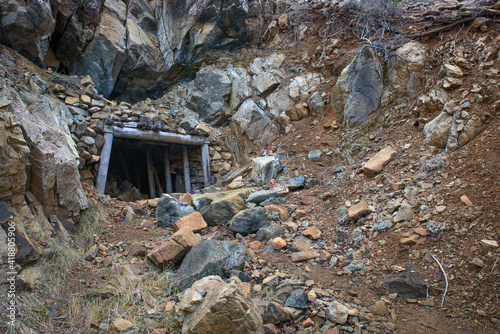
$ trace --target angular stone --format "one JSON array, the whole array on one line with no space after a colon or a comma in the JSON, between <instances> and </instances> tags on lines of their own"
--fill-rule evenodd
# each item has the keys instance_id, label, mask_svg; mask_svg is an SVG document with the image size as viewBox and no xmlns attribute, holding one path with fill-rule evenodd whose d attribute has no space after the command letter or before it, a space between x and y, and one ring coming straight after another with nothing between
<instances>
[{"instance_id":1,"label":"angular stone","mask_svg":"<svg viewBox=\"0 0 500 334\"><path fill-rule=\"evenodd\" d=\"M318 252L317 252L313 250L307 250L305 251L297 252L292 254L291 258L293 262L298 262L316 258L319 255Z\"/></svg>"},{"instance_id":2,"label":"angular stone","mask_svg":"<svg viewBox=\"0 0 500 334\"><path fill-rule=\"evenodd\" d=\"M260 157L252 159L252 170L251 177L255 183L263 182L268 182L274 178L276 169L279 164L279 160L273 156L267 156L263 157Z\"/></svg>"},{"instance_id":3,"label":"angular stone","mask_svg":"<svg viewBox=\"0 0 500 334\"><path fill-rule=\"evenodd\" d=\"M180 230L173 234L171 238L150 252L147 256L152 262L158 266L164 266L170 263L176 264L180 262L192 247L196 246L199 242L197 237L190 228L186 226L180 229Z\"/></svg>"},{"instance_id":4,"label":"angular stone","mask_svg":"<svg viewBox=\"0 0 500 334\"><path fill-rule=\"evenodd\" d=\"M392 160L397 153L395 149L388 145L387 147L380 151L375 155L367 162L363 168L364 174L371 175L376 174L381 172L384 166Z\"/></svg>"},{"instance_id":5,"label":"angular stone","mask_svg":"<svg viewBox=\"0 0 500 334\"><path fill-rule=\"evenodd\" d=\"M382 315L380 316L387 314L387 308L385 302L382 300L378 300L373 307L372 312L377 315Z\"/></svg>"},{"instance_id":6,"label":"angular stone","mask_svg":"<svg viewBox=\"0 0 500 334\"><path fill-rule=\"evenodd\" d=\"M226 284L219 276L208 276L193 283L192 287L183 292L178 310L179 315L183 324L182 329L182 333L238 333L247 334L264 332L262 319L258 309L251 299L247 298L237 285L231 284Z\"/></svg>"},{"instance_id":7,"label":"angular stone","mask_svg":"<svg viewBox=\"0 0 500 334\"><path fill-rule=\"evenodd\" d=\"M498 242L494 240L481 239L480 243L483 247L487 247L498 248L499 246Z\"/></svg>"},{"instance_id":8,"label":"angular stone","mask_svg":"<svg viewBox=\"0 0 500 334\"><path fill-rule=\"evenodd\" d=\"M308 159L312 161L320 161L322 155L322 151L320 150L316 150L308 152Z\"/></svg>"},{"instance_id":9,"label":"angular stone","mask_svg":"<svg viewBox=\"0 0 500 334\"><path fill-rule=\"evenodd\" d=\"M293 242L290 247L291 250L296 252L309 251L312 245L311 242L309 238L302 236L298 236Z\"/></svg>"},{"instance_id":10,"label":"angular stone","mask_svg":"<svg viewBox=\"0 0 500 334\"><path fill-rule=\"evenodd\" d=\"M322 233L317 227L311 227L302 232L302 235L314 240L320 238Z\"/></svg>"},{"instance_id":11,"label":"angular stone","mask_svg":"<svg viewBox=\"0 0 500 334\"><path fill-rule=\"evenodd\" d=\"M206 228L207 224L200 213L199 212L195 212L183 218L182 218L174 223L172 228L176 231L177 231L186 226L190 228L193 232L199 232Z\"/></svg>"},{"instance_id":12,"label":"angular stone","mask_svg":"<svg viewBox=\"0 0 500 334\"><path fill-rule=\"evenodd\" d=\"M368 202L361 201L361 202L357 204L350 207L348 211L349 218L352 220L356 220L367 215L371 212L368 206Z\"/></svg>"},{"instance_id":13,"label":"angular stone","mask_svg":"<svg viewBox=\"0 0 500 334\"><path fill-rule=\"evenodd\" d=\"M400 243L403 245L414 245L419 240L420 236L416 234L415 234L408 237L402 238L400 239Z\"/></svg>"},{"instance_id":14,"label":"angular stone","mask_svg":"<svg viewBox=\"0 0 500 334\"><path fill-rule=\"evenodd\" d=\"M259 241L266 241L282 235L284 234L283 230L279 224L273 222L269 222L266 224L257 231L255 238Z\"/></svg>"},{"instance_id":15,"label":"angular stone","mask_svg":"<svg viewBox=\"0 0 500 334\"><path fill-rule=\"evenodd\" d=\"M272 212L276 212L279 213L280 219L282 221L287 221L289 217L289 213L287 208L281 205L267 205L269 206L264 206L264 211Z\"/></svg>"},{"instance_id":16,"label":"angular stone","mask_svg":"<svg viewBox=\"0 0 500 334\"><path fill-rule=\"evenodd\" d=\"M228 241L204 240L190 250L173 278L173 284L183 289L190 286L197 280L210 275L216 275L222 277L226 277L230 276L232 270L241 271L246 261L249 261L249 256L246 247L240 244Z\"/></svg>"},{"instance_id":17,"label":"angular stone","mask_svg":"<svg viewBox=\"0 0 500 334\"><path fill-rule=\"evenodd\" d=\"M411 205L406 202L403 202L398 210L396 214L393 218L393 223L397 223L405 221L410 221L414 218L414 214Z\"/></svg>"},{"instance_id":18,"label":"angular stone","mask_svg":"<svg viewBox=\"0 0 500 334\"><path fill-rule=\"evenodd\" d=\"M229 229L236 233L239 233L244 236L258 231L267 221L267 217L262 207L256 207L258 208L249 209L241 211L232 218L229 225Z\"/></svg>"},{"instance_id":19,"label":"angular stone","mask_svg":"<svg viewBox=\"0 0 500 334\"><path fill-rule=\"evenodd\" d=\"M347 321L349 309L348 307L337 301L332 301L327 308L325 312L326 314L327 319L335 323L344 325Z\"/></svg>"},{"instance_id":20,"label":"angular stone","mask_svg":"<svg viewBox=\"0 0 500 334\"><path fill-rule=\"evenodd\" d=\"M172 227L174 223L178 220L191 214L196 211L189 205L183 202L179 201L168 195L164 193L158 202L156 213L156 219L159 221L158 226L163 227Z\"/></svg>"},{"instance_id":21,"label":"angular stone","mask_svg":"<svg viewBox=\"0 0 500 334\"><path fill-rule=\"evenodd\" d=\"M419 273L406 271L381 279L376 287L386 293L396 293L401 298L426 298L428 294L435 295L434 289L430 288L427 277Z\"/></svg>"},{"instance_id":22,"label":"angular stone","mask_svg":"<svg viewBox=\"0 0 500 334\"><path fill-rule=\"evenodd\" d=\"M245 207L245 201L250 190L245 189L226 192L200 195L194 198L194 204L209 226L220 225L226 224L231 218Z\"/></svg>"},{"instance_id":23,"label":"angular stone","mask_svg":"<svg viewBox=\"0 0 500 334\"><path fill-rule=\"evenodd\" d=\"M295 289L297 290L293 290L289 297L286 299L285 306L301 309L305 309L308 307L307 302L307 296L304 290L302 289Z\"/></svg>"},{"instance_id":24,"label":"angular stone","mask_svg":"<svg viewBox=\"0 0 500 334\"><path fill-rule=\"evenodd\" d=\"M119 332L125 332L131 329L134 325L133 323L127 320L120 318L115 320L114 320L111 327L115 330Z\"/></svg>"},{"instance_id":25,"label":"angular stone","mask_svg":"<svg viewBox=\"0 0 500 334\"><path fill-rule=\"evenodd\" d=\"M129 247L128 251L128 255L134 257L142 257L146 255L147 253L147 249L144 244L143 244L140 242L133 242Z\"/></svg>"},{"instance_id":26,"label":"angular stone","mask_svg":"<svg viewBox=\"0 0 500 334\"><path fill-rule=\"evenodd\" d=\"M424 136L426 144L437 147L437 148L444 149L448 141L448 137L453 121L453 117L446 112L441 112L438 116L429 122L424 126Z\"/></svg>"},{"instance_id":27,"label":"angular stone","mask_svg":"<svg viewBox=\"0 0 500 334\"><path fill-rule=\"evenodd\" d=\"M476 257L471 261L471 263L480 268L484 268L485 266L485 265L484 261Z\"/></svg>"}]
</instances>

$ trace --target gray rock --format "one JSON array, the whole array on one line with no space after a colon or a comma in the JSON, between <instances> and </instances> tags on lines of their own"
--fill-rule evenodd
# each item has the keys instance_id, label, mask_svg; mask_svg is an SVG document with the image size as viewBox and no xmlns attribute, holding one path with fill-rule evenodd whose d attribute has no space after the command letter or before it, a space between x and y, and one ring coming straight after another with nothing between
<instances>
[{"instance_id":1,"label":"gray rock","mask_svg":"<svg viewBox=\"0 0 500 334\"><path fill-rule=\"evenodd\" d=\"M326 315L327 319L335 323L340 324L345 324L347 321L349 308L342 304L337 301L332 301L326 310Z\"/></svg>"},{"instance_id":2,"label":"gray rock","mask_svg":"<svg viewBox=\"0 0 500 334\"><path fill-rule=\"evenodd\" d=\"M300 235L293 242L290 246L290 250L294 252L299 252L309 250L311 249L312 244L310 239L304 236Z\"/></svg>"},{"instance_id":3,"label":"gray rock","mask_svg":"<svg viewBox=\"0 0 500 334\"><path fill-rule=\"evenodd\" d=\"M163 194L159 200L156 212L156 218L158 221L158 227L172 227L174 223L178 220L191 214L195 212L195 211L192 207L185 203L177 200L167 194Z\"/></svg>"},{"instance_id":4,"label":"gray rock","mask_svg":"<svg viewBox=\"0 0 500 334\"><path fill-rule=\"evenodd\" d=\"M365 46L347 67L342 71L332 92L332 97L334 109L341 121L348 126L356 126L365 123L370 115L378 109L384 88L383 83L383 73L382 68L378 60L375 50L370 47Z\"/></svg>"},{"instance_id":5,"label":"gray rock","mask_svg":"<svg viewBox=\"0 0 500 334\"><path fill-rule=\"evenodd\" d=\"M429 122L424 126L424 136L426 144L442 149L446 147L448 140L449 133L453 122L453 117L446 112L441 112L438 116Z\"/></svg>"},{"instance_id":6,"label":"gray rock","mask_svg":"<svg viewBox=\"0 0 500 334\"><path fill-rule=\"evenodd\" d=\"M243 192L239 192L235 193L230 193L219 198L213 199L207 198L195 201L195 205L202 216L209 226L221 225L225 224L235 215L239 212L244 209L246 197Z\"/></svg>"},{"instance_id":7,"label":"gray rock","mask_svg":"<svg viewBox=\"0 0 500 334\"><path fill-rule=\"evenodd\" d=\"M136 215L133 209L129 206L126 207L126 212L124 220L124 224L127 225L135 224L136 220Z\"/></svg>"},{"instance_id":8,"label":"gray rock","mask_svg":"<svg viewBox=\"0 0 500 334\"><path fill-rule=\"evenodd\" d=\"M173 278L173 283L184 289L190 286L197 280L207 276L214 275L224 277L228 277L232 270L242 270L245 262L250 260L245 246L228 241L204 240L195 246L188 252L179 268Z\"/></svg>"},{"instance_id":9,"label":"gray rock","mask_svg":"<svg viewBox=\"0 0 500 334\"><path fill-rule=\"evenodd\" d=\"M189 117L184 118L179 124L182 128L189 132L192 131L194 131L199 124L200 124L198 120L193 116L189 116Z\"/></svg>"},{"instance_id":10,"label":"gray rock","mask_svg":"<svg viewBox=\"0 0 500 334\"><path fill-rule=\"evenodd\" d=\"M267 217L264 211L261 207L256 207L258 208L249 209L241 211L232 218L229 225L229 229L236 233L239 233L244 236L258 231L267 221Z\"/></svg>"},{"instance_id":11,"label":"gray rock","mask_svg":"<svg viewBox=\"0 0 500 334\"><path fill-rule=\"evenodd\" d=\"M277 129L267 114L251 99L248 99L242 103L237 112L233 114L232 121L233 125L235 126L239 134L244 135L252 142L262 147L266 146L275 139L277 135L276 133Z\"/></svg>"},{"instance_id":12,"label":"gray rock","mask_svg":"<svg viewBox=\"0 0 500 334\"><path fill-rule=\"evenodd\" d=\"M182 333L222 333L263 334L264 332L262 319L258 307L234 284L226 284L219 276L210 276L195 282L190 289L185 290L180 298L180 302L177 307L177 313L182 324Z\"/></svg>"},{"instance_id":13,"label":"gray rock","mask_svg":"<svg viewBox=\"0 0 500 334\"><path fill-rule=\"evenodd\" d=\"M281 177L278 179L278 183L279 183L286 186L291 190L292 190L303 187L305 183L305 179L304 175L299 175L298 177L294 178Z\"/></svg>"},{"instance_id":14,"label":"gray rock","mask_svg":"<svg viewBox=\"0 0 500 334\"><path fill-rule=\"evenodd\" d=\"M322 98L321 97L320 93L316 91L316 92L312 94L308 101L311 108L313 110L317 113L315 114L321 114L323 113L325 108L325 104Z\"/></svg>"},{"instance_id":15,"label":"gray rock","mask_svg":"<svg viewBox=\"0 0 500 334\"><path fill-rule=\"evenodd\" d=\"M306 292L302 289L295 289L297 290L293 290L289 297L287 299L285 303L286 306L301 309L305 309L308 307L307 302L308 302Z\"/></svg>"},{"instance_id":16,"label":"gray rock","mask_svg":"<svg viewBox=\"0 0 500 334\"><path fill-rule=\"evenodd\" d=\"M280 165L279 161L276 157L272 156L266 156L264 157L260 157L252 159L252 171L251 176L254 182L261 184L265 182L268 182L275 177L277 169Z\"/></svg>"},{"instance_id":17,"label":"gray rock","mask_svg":"<svg viewBox=\"0 0 500 334\"><path fill-rule=\"evenodd\" d=\"M471 261L471 263L480 268L484 268L485 266L485 265L484 261L476 257Z\"/></svg>"},{"instance_id":18,"label":"gray rock","mask_svg":"<svg viewBox=\"0 0 500 334\"><path fill-rule=\"evenodd\" d=\"M428 293L431 295L435 295L434 289L430 287L427 277L417 272L404 272L381 279L377 286L378 288L386 293L397 293L400 298L426 298Z\"/></svg>"},{"instance_id":19,"label":"gray rock","mask_svg":"<svg viewBox=\"0 0 500 334\"><path fill-rule=\"evenodd\" d=\"M259 204L260 206L264 207L270 205L279 205L280 203L280 201L278 197L271 197L267 199Z\"/></svg>"},{"instance_id":20,"label":"gray rock","mask_svg":"<svg viewBox=\"0 0 500 334\"><path fill-rule=\"evenodd\" d=\"M322 155L322 151L320 150L313 150L315 151L310 151L308 154L308 159L312 161L320 161Z\"/></svg>"},{"instance_id":21,"label":"gray rock","mask_svg":"<svg viewBox=\"0 0 500 334\"><path fill-rule=\"evenodd\" d=\"M257 91L258 95L263 96L267 95L268 94L278 87L280 80L276 76L269 72L263 72L258 75L255 76L253 80L253 85Z\"/></svg>"},{"instance_id":22,"label":"gray rock","mask_svg":"<svg viewBox=\"0 0 500 334\"><path fill-rule=\"evenodd\" d=\"M284 234L284 232L280 225L274 222L269 222L269 223L265 225L258 230L256 234L256 240L263 242L263 241L267 241L276 237L280 236Z\"/></svg>"},{"instance_id":23,"label":"gray rock","mask_svg":"<svg viewBox=\"0 0 500 334\"><path fill-rule=\"evenodd\" d=\"M262 318L264 324L273 324L277 325L287 321L291 321L292 319L291 315L284 307L279 304L275 302L264 301L259 299L254 299L254 303L258 308Z\"/></svg>"},{"instance_id":24,"label":"gray rock","mask_svg":"<svg viewBox=\"0 0 500 334\"><path fill-rule=\"evenodd\" d=\"M241 67L234 68L230 65L227 70L227 74L232 81L231 92L229 101L229 105L231 110L237 110L240 106L243 101L252 96L253 92L248 83L250 82L251 78L246 69Z\"/></svg>"},{"instance_id":25,"label":"gray rock","mask_svg":"<svg viewBox=\"0 0 500 334\"><path fill-rule=\"evenodd\" d=\"M268 190L263 190L252 193L247 199L246 202L251 203L257 204L258 205L272 197L278 197L278 193Z\"/></svg>"},{"instance_id":26,"label":"gray rock","mask_svg":"<svg viewBox=\"0 0 500 334\"><path fill-rule=\"evenodd\" d=\"M306 189L310 189L318 185L319 183L318 179L312 178L307 178L304 185Z\"/></svg>"},{"instance_id":27,"label":"gray rock","mask_svg":"<svg viewBox=\"0 0 500 334\"><path fill-rule=\"evenodd\" d=\"M411 205L406 202L403 202L400 207L393 219L393 223L397 223L405 221L410 221L413 219L414 215Z\"/></svg>"},{"instance_id":28,"label":"gray rock","mask_svg":"<svg viewBox=\"0 0 500 334\"><path fill-rule=\"evenodd\" d=\"M195 79L191 85L188 94L189 98L186 102L186 106L199 114L201 119L208 124L219 125L227 121L231 114L226 101L231 89L231 81L225 72L218 70L206 69L198 72Z\"/></svg>"}]
</instances>

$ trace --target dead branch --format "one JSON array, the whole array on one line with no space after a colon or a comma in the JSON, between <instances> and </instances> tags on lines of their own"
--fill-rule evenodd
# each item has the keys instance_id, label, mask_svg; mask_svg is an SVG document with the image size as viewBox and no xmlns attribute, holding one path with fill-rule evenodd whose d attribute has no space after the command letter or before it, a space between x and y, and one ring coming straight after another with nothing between
<instances>
[{"instance_id":1,"label":"dead branch","mask_svg":"<svg viewBox=\"0 0 500 334\"><path fill-rule=\"evenodd\" d=\"M431 254L431 257L436 261L439 266L441 270L444 275L446 284L445 290L443 294L441 303L440 307L442 307L444 302L445 297L448 289L448 281L446 273L443 268L441 264L434 255Z\"/></svg>"},{"instance_id":2,"label":"dead branch","mask_svg":"<svg viewBox=\"0 0 500 334\"><path fill-rule=\"evenodd\" d=\"M410 38L410 39L423 37L432 34L444 31L450 29L455 26L472 21L476 19L476 17L470 17L455 22L451 24L442 27L429 31L422 33L406 36L406 38Z\"/></svg>"},{"instance_id":3,"label":"dead branch","mask_svg":"<svg viewBox=\"0 0 500 334\"><path fill-rule=\"evenodd\" d=\"M496 266L499 259L500 253L498 253L497 256L496 260L492 267L492 269L490 273L490 275L492 274Z\"/></svg>"}]
</instances>

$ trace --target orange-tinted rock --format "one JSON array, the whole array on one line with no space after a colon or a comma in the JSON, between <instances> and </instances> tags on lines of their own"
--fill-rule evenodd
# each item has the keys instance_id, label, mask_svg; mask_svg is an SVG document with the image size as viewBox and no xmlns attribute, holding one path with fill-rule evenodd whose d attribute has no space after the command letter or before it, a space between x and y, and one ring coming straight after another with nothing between
<instances>
[{"instance_id":1,"label":"orange-tinted rock","mask_svg":"<svg viewBox=\"0 0 500 334\"><path fill-rule=\"evenodd\" d=\"M293 262L298 262L307 260L315 258L318 256L318 252L311 250L306 250L308 251L297 252L292 254L291 258Z\"/></svg>"},{"instance_id":2,"label":"orange-tinted rock","mask_svg":"<svg viewBox=\"0 0 500 334\"><path fill-rule=\"evenodd\" d=\"M193 206L193 199L191 194L189 193L185 193L179 197L179 201L186 203L191 206Z\"/></svg>"},{"instance_id":3,"label":"orange-tinted rock","mask_svg":"<svg viewBox=\"0 0 500 334\"><path fill-rule=\"evenodd\" d=\"M368 204L363 201L359 203L350 207L348 211L349 217L350 219L355 220L367 215L371 212L369 209Z\"/></svg>"},{"instance_id":4,"label":"orange-tinted rock","mask_svg":"<svg viewBox=\"0 0 500 334\"><path fill-rule=\"evenodd\" d=\"M420 236L416 234L413 235L409 237L403 238L400 241L401 244L404 245L411 245L415 244L419 240Z\"/></svg>"},{"instance_id":5,"label":"orange-tinted rock","mask_svg":"<svg viewBox=\"0 0 500 334\"><path fill-rule=\"evenodd\" d=\"M282 221L286 221L289 217L288 209L285 207L281 205L276 205L272 204L274 205L269 205L264 207L264 210L267 211L274 212L278 212L280 216L280 220Z\"/></svg>"},{"instance_id":6,"label":"orange-tinted rock","mask_svg":"<svg viewBox=\"0 0 500 334\"><path fill-rule=\"evenodd\" d=\"M193 232L199 232L206 228L207 224L200 213L199 212L195 212L183 218L182 218L174 223L172 228L176 231L177 231L186 226L190 228Z\"/></svg>"},{"instance_id":7,"label":"orange-tinted rock","mask_svg":"<svg viewBox=\"0 0 500 334\"><path fill-rule=\"evenodd\" d=\"M393 159L397 152L395 149L389 146L380 151L367 162L363 168L364 174L371 175L379 173L382 171L383 167Z\"/></svg>"},{"instance_id":8,"label":"orange-tinted rock","mask_svg":"<svg viewBox=\"0 0 500 334\"><path fill-rule=\"evenodd\" d=\"M320 238L322 233L317 227L311 227L302 232L302 235L314 240Z\"/></svg>"},{"instance_id":9,"label":"orange-tinted rock","mask_svg":"<svg viewBox=\"0 0 500 334\"><path fill-rule=\"evenodd\" d=\"M261 245L262 245L260 241L253 241L251 242L250 242L248 246L251 250L256 251L260 249Z\"/></svg>"},{"instance_id":10,"label":"orange-tinted rock","mask_svg":"<svg viewBox=\"0 0 500 334\"><path fill-rule=\"evenodd\" d=\"M274 249L277 250L284 248L287 244L285 240L280 237L276 237L278 238L274 238L272 244Z\"/></svg>"},{"instance_id":11,"label":"orange-tinted rock","mask_svg":"<svg viewBox=\"0 0 500 334\"><path fill-rule=\"evenodd\" d=\"M332 256L329 252L325 250L321 250L319 255L322 260L325 261L325 262L330 260Z\"/></svg>"},{"instance_id":12,"label":"orange-tinted rock","mask_svg":"<svg viewBox=\"0 0 500 334\"><path fill-rule=\"evenodd\" d=\"M460 197L461 201L467 206L473 206L473 204L469 198L465 195L464 195Z\"/></svg>"},{"instance_id":13,"label":"orange-tinted rock","mask_svg":"<svg viewBox=\"0 0 500 334\"><path fill-rule=\"evenodd\" d=\"M426 229L421 227L418 227L413 229L414 233L415 233L421 236L426 236L428 234Z\"/></svg>"},{"instance_id":14,"label":"orange-tinted rock","mask_svg":"<svg viewBox=\"0 0 500 334\"><path fill-rule=\"evenodd\" d=\"M306 211L301 209L297 209L293 214L293 218L295 219L299 219L306 216L307 214L307 212Z\"/></svg>"},{"instance_id":15,"label":"orange-tinted rock","mask_svg":"<svg viewBox=\"0 0 500 334\"><path fill-rule=\"evenodd\" d=\"M199 243L199 240L190 228L186 226L177 231L169 240L163 243L148 254L148 258L155 264L159 266L163 266L169 263L179 263L190 249Z\"/></svg>"}]
</instances>

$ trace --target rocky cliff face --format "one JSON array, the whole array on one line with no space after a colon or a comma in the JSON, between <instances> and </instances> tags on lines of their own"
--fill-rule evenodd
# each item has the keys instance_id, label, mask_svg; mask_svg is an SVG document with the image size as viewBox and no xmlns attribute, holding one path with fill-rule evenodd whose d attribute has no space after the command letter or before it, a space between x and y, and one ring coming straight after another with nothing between
<instances>
[{"instance_id":1,"label":"rocky cliff face","mask_svg":"<svg viewBox=\"0 0 500 334\"><path fill-rule=\"evenodd\" d=\"M107 97L112 96L135 102L150 97L160 97L178 76L193 71L189 67L209 51L255 42L259 39L266 13L273 13L272 4L262 0L192 1L94 0L85 1L75 0L59 0L26 2L18 0L5 0L0 5L0 43L8 45L38 64L57 68L61 66L74 73L83 75L90 74L100 93Z\"/></svg>"}]
</instances>

